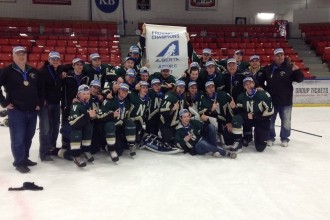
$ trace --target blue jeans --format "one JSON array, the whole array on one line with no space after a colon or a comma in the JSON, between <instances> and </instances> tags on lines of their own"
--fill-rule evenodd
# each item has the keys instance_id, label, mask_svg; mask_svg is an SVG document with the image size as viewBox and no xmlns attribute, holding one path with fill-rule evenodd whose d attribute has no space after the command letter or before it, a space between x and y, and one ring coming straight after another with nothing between
<instances>
[{"instance_id":1,"label":"blue jeans","mask_svg":"<svg viewBox=\"0 0 330 220\"><path fill-rule=\"evenodd\" d=\"M291 132L291 120L292 106L274 106L274 113L271 118L270 129L269 138L267 139L274 141L275 141L276 134L275 131L275 121L278 113L281 120L281 126L280 135L281 141L289 141L289 139Z\"/></svg>"},{"instance_id":2,"label":"blue jeans","mask_svg":"<svg viewBox=\"0 0 330 220\"><path fill-rule=\"evenodd\" d=\"M11 148L14 159L13 166L19 166L24 165L24 163L29 157L29 152L35 132L36 128L37 118L37 111L29 112L24 112L16 108L8 111L9 128L11 141Z\"/></svg>"},{"instance_id":3,"label":"blue jeans","mask_svg":"<svg viewBox=\"0 0 330 220\"><path fill-rule=\"evenodd\" d=\"M211 124L208 124L206 128L204 129L202 138L201 138L195 146L195 150L197 154L202 155L211 152L211 153L218 152L223 156L227 155L226 154L226 151L222 149L217 147L216 138L216 131L215 127Z\"/></svg>"},{"instance_id":4,"label":"blue jeans","mask_svg":"<svg viewBox=\"0 0 330 220\"><path fill-rule=\"evenodd\" d=\"M60 117L60 104L45 104L41 109L38 114L39 116L39 143L40 141L39 154L40 158L42 159L46 156L47 156L52 147L56 147L57 138L59 133Z\"/></svg>"}]
</instances>

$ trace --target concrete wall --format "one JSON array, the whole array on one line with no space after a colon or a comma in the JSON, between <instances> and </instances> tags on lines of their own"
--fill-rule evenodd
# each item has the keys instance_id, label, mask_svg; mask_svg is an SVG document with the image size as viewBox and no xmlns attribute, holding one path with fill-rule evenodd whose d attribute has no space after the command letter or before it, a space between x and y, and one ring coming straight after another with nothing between
<instances>
[{"instance_id":1,"label":"concrete wall","mask_svg":"<svg viewBox=\"0 0 330 220\"><path fill-rule=\"evenodd\" d=\"M287 19L292 22L311 20L315 22L329 21L329 16L330 0L256 0L252 1L240 0L218 0L217 10L213 11L185 11L185 0L151 0L151 10L147 11L140 11L136 9L136 0L120 0L119 6L115 12L108 14L99 11L95 6L95 0L91 0L92 8L89 0L72 0L72 5L67 6L55 5L44 5L32 4L32 0L16 0L16 3L6 3L0 2L0 17L23 18L51 19L66 20L91 20L91 13L94 20L99 20L116 21L120 26L123 33L124 26L124 22L126 27L126 34L135 34L138 23L142 22L153 23L199 23L204 24L208 23L213 24L225 23L230 24L235 22L235 17L247 17L247 23L261 23L255 19L255 15L259 12L271 12L276 14L276 19ZM316 10L316 13L310 13L306 16L301 10ZM125 15L125 22L123 19L123 12ZM322 13L318 13L321 9ZM297 15L294 14L298 11Z\"/></svg>"}]
</instances>

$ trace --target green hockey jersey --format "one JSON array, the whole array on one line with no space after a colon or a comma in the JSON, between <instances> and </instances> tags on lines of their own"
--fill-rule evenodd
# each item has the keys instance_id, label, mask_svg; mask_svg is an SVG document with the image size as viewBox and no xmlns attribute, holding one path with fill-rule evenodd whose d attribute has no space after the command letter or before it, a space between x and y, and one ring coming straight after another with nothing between
<instances>
[{"instance_id":1,"label":"green hockey jersey","mask_svg":"<svg viewBox=\"0 0 330 220\"><path fill-rule=\"evenodd\" d=\"M128 115L131 120L136 121L140 121L141 124L145 124L144 123L147 118L147 110L149 106L149 100L148 96L146 96L143 98L141 98L137 92L134 91L129 94L130 105L131 103Z\"/></svg>"},{"instance_id":2,"label":"green hockey jersey","mask_svg":"<svg viewBox=\"0 0 330 220\"><path fill-rule=\"evenodd\" d=\"M163 124L167 124L171 126L176 126L179 122L179 116L178 114L181 109L186 108L187 108L187 104L186 102L183 93L181 98L173 92L172 91L168 91L165 95L165 96L160 108L160 119ZM173 111L172 109L175 104L178 102L180 107L176 110Z\"/></svg>"},{"instance_id":3,"label":"green hockey jersey","mask_svg":"<svg viewBox=\"0 0 330 220\"><path fill-rule=\"evenodd\" d=\"M73 103L71 106L69 118L68 117L70 126L73 128L78 130L85 126L86 124L90 123L91 119L88 112L87 111L93 108L91 102L85 104L81 102L76 102L78 103Z\"/></svg>"},{"instance_id":4,"label":"green hockey jersey","mask_svg":"<svg viewBox=\"0 0 330 220\"><path fill-rule=\"evenodd\" d=\"M186 127L181 124L181 123L176 127L176 131L175 136L176 144L186 151L195 147L195 146L201 138L202 134L201 134L203 126L203 123L197 120L191 120L188 126ZM188 135L192 135L192 138L187 142L184 141L184 138Z\"/></svg>"},{"instance_id":5,"label":"green hockey jersey","mask_svg":"<svg viewBox=\"0 0 330 220\"><path fill-rule=\"evenodd\" d=\"M231 100L232 100L231 96L227 93L222 91L218 91L220 92L216 92L211 98L209 95L205 94L202 99L200 107L199 112L202 116L203 113L208 116L216 118L224 122L231 123L233 115L233 112L229 104L230 104ZM212 109L213 103L216 101L219 105L218 107L215 111L211 111Z\"/></svg>"},{"instance_id":6,"label":"green hockey jersey","mask_svg":"<svg viewBox=\"0 0 330 220\"><path fill-rule=\"evenodd\" d=\"M118 96L115 96L113 99L109 100L110 99L105 99L102 104L99 110L98 117L99 120L105 122L110 121L114 121L116 126L117 125L121 125L123 124L123 120L128 117L128 113L130 108L130 101L126 98L123 100L119 100ZM120 114L119 118L114 118L114 112L118 109L120 109Z\"/></svg>"},{"instance_id":7,"label":"green hockey jersey","mask_svg":"<svg viewBox=\"0 0 330 220\"><path fill-rule=\"evenodd\" d=\"M255 119L268 119L274 112L273 106L270 95L269 93L261 90L254 90L254 91L253 95L250 95L246 92L240 94L237 99L236 102L237 109L238 113L242 115L244 119L247 119L247 114L249 113L253 113Z\"/></svg>"}]
</instances>

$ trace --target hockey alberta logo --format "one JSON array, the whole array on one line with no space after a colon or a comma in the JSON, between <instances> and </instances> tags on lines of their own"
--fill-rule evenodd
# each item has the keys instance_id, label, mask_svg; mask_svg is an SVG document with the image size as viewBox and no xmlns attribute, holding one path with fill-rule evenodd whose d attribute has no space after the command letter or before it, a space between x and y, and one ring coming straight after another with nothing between
<instances>
[{"instance_id":1,"label":"hockey alberta logo","mask_svg":"<svg viewBox=\"0 0 330 220\"><path fill-rule=\"evenodd\" d=\"M176 61L180 60L177 58L172 57L175 56L179 56L179 41L177 40L169 43L157 56L158 57L162 59L157 59L156 62Z\"/></svg>"}]
</instances>

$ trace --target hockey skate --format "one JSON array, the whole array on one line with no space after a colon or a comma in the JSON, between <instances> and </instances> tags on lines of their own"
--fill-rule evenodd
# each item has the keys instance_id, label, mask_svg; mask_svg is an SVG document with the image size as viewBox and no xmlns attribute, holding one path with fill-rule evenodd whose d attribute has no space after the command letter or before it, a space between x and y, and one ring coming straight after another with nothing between
<instances>
[{"instance_id":1,"label":"hockey skate","mask_svg":"<svg viewBox=\"0 0 330 220\"><path fill-rule=\"evenodd\" d=\"M237 155L237 153L228 151L226 154L226 157L228 157L232 159L236 159Z\"/></svg>"},{"instance_id":2,"label":"hockey skate","mask_svg":"<svg viewBox=\"0 0 330 220\"><path fill-rule=\"evenodd\" d=\"M136 152L137 148L135 144L133 144L129 146L130 155L133 159L136 155Z\"/></svg>"},{"instance_id":3,"label":"hockey skate","mask_svg":"<svg viewBox=\"0 0 330 220\"><path fill-rule=\"evenodd\" d=\"M221 157L221 154L219 152L215 152L211 154L213 155L211 156L216 157Z\"/></svg>"},{"instance_id":4,"label":"hockey skate","mask_svg":"<svg viewBox=\"0 0 330 220\"><path fill-rule=\"evenodd\" d=\"M85 167L87 165L86 162L79 157L73 157L73 160L75 164L79 167Z\"/></svg>"},{"instance_id":5,"label":"hockey skate","mask_svg":"<svg viewBox=\"0 0 330 220\"><path fill-rule=\"evenodd\" d=\"M242 140L242 144L244 147L248 147L248 146L251 141L249 138L244 138L244 136Z\"/></svg>"},{"instance_id":6,"label":"hockey skate","mask_svg":"<svg viewBox=\"0 0 330 220\"><path fill-rule=\"evenodd\" d=\"M118 164L119 158L119 157L116 151L110 151L109 153L112 161L116 164Z\"/></svg>"},{"instance_id":7,"label":"hockey skate","mask_svg":"<svg viewBox=\"0 0 330 220\"><path fill-rule=\"evenodd\" d=\"M85 152L83 153L85 157L88 162L93 162L94 160L94 158L90 152Z\"/></svg>"},{"instance_id":8,"label":"hockey skate","mask_svg":"<svg viewBox=\"0 0 330 220\"><path fill-rule=\"evenodd\" d=\"M216 136L217 138L217 144L218 144L220 148L226 149L230 148L225 144L225 141L223 135L218 133Z\"/></svg>"},{"instance_id":9,"label":"hockey skate","mask_svg":"<svg viewBox=\"0 0 330 220\"><path fill-rule=\"evenodd\" d=\"M237 153L240 153L242 150L242 146L241 142L239 142L235 141L233 145L229 150L229 151Z\"/></svg>"}]
</instances>

